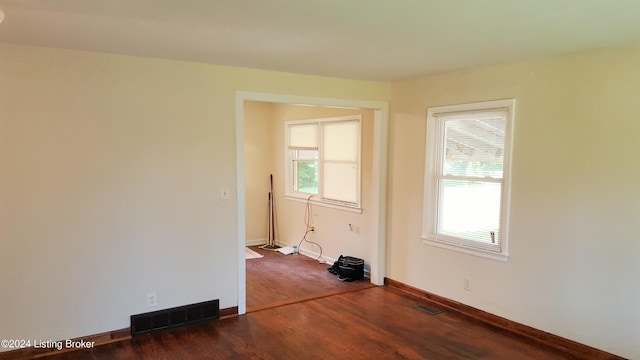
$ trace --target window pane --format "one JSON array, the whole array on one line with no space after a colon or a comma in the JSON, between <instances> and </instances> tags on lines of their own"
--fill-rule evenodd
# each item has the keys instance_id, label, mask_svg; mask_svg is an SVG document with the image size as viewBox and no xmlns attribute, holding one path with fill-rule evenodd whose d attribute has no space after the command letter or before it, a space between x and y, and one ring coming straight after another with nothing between
<instances>
[{"instance_id":1,"label":"window pane","mask_svg":"<svg viewBox=\"0 0 640 360\"><path fill-rule=\"evenodd\" d=\"M359 123L354 121L346 122L330 123L324 124L324 156L325 160L338 161L349 161L353 162L358 160L358 152L359 138L358 133Z\"/></svg>"},{"instance_id":2,"label":"window pane","mask_svg":"<svg viewBox=\"0 0 640 360\"><path fill-rule=\"evenodd\" d=\"M499 244L500 207L501 199L501 184L483 182L452 180L441 180L440 185L441 206L438 214L437 233L489 244Z\"/></svg>"},{"instance_id":3,"label":"window pane","mask_svg":"<svg viewBox=\"0 0 640 360\"><path fill-rule=\"evenodd\" d=\"M291 148L318 148L317 139L317 124L301 124L299 125L289 125L289 141L288 146Z\"/></svg>"},{"instance_id":4,"label":"window pane","mask_svg":"<svg viewBox=\"0 0 640 360\"><path fill-rule=\"evenodd\" d=\"M465 118L456 118L444 120L445 129L444 147L445 153L443 171L444 175L503 178L503 168L506 118L495 114L490 117L484 116L480 113L475 116L471 114Z\"/></svg>"},{"instance_id":5,"label":"window pane","mask_svg":"<svg viewBox=\"0 0 640 360\"><path fill-rule=\"evenodd\" d=\"M306 193L311 194L318 194L318 163L315 161L300 161L294 160L293 163L295 184L294 185L294 191Z\"/></svg>"},{"instance_id":6,"label":"window pane","mask_svg":"<svg viewBox=\"0 0 640 360\"><path fill-rule=\"evenodd\" d=\"M324 187L324 197L328 199L343 201L353 203L357 203L357 167L356 163L335 163L325 162L323 171Z\"/></svg>"}]
</instances>

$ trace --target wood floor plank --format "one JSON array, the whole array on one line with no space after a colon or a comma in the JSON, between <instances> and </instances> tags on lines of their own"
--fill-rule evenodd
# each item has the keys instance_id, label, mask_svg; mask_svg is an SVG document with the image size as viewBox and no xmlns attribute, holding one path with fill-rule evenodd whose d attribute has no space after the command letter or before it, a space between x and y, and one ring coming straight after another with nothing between
<instances>
[{"instance_id":1,"label":"wood floor plank","mask_svg":"<svg viewBox=\"0 0 640 360\"><path fill-rule=\"evenodd\" d=\"M546 359L551 360L572 359L576 357L558 350L541 346L504 331L467 318L454 311L444 308L435 316L416 309L416 304L437 308L437 304L393 287L377 287L367 282L343 283L326 271L328 265L315 262L303 256L284 255L266 250L257 249L265 258L247 260L247 303L249 312L245 315L228 317L212 322L158 332L85 350L58 354L50 357L55 360L66 359L262 359L284 360L341 358L356 359L522 359Z\"/></svg>"},{"instance_id":2,"label":"wood floor plank","mask_svg":"<svg viewBox=\"0 0 640 360\"><path fill-rule=\"evenodd\" d=\"M392 291L385 287L374 287L279 307L183 328L177 328L87 350L62 354L54 359L284 359L315 359L338 358L361 359L498 359L570 359L574 357L536 346L521 339L478 323L470 322L455 313L444 311L437 315L430 315L414 308L423 300L411 295Z\"/></svg>"},{"instance_id":3,"label":"wood floor plank","mask_svg":"<svg viewBox=\"0 0 640 360\"><path fill-rule=\"evenodd\" d=\"M263 258L251 259L246 260L247 312L257 311L267 308L284 305L316 298L323 297L374 286L367 279L354 282L340 282L337 277L326 270L330 265L322 263L303 255L284 255L277 251L265 250L258 247L249 247L264 256Z\"/></svg>"}]
</instances>

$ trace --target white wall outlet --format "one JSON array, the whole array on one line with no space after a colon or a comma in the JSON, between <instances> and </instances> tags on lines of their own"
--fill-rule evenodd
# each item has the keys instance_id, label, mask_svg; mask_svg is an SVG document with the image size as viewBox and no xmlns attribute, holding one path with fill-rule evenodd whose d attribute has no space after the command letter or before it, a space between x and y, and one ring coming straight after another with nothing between
<instances>
[{"instance_id":1,"label":"white wall outlet","mask_svg":"<svg viewBox=\"0 0 640 360\"><path fill-rule=\"evenodd\" d=\"M149 293L145 296L147 296L147 306L149 307L153 307L157 305L157 298L156 293Z\"/></svg>"},{"instance_id":2,"label":"white wall outlet","mask_svg":"<svg viewBox=\"0 0 640 360\"><path fill-rule=\"evenodd\" d=\"M469 291L471 291L471 279L466 277L465 277L463 282L464 290Z\"/></svg>"}]
</instances>

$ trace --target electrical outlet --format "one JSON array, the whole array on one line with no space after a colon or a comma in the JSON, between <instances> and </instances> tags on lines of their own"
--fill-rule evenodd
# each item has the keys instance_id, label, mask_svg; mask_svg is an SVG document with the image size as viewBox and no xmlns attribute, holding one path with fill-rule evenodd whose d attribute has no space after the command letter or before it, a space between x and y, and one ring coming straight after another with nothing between
<instances>
[{"instance_id":1,"label":"electrical outlet","mask_svg":"<svg viewBox=\"0 0 640 360\"><path fill-rule=\"evenodd\" d=\"M471 279L465 277L464 280L464 290L469 291L471 291Z\"/></svg>"},{"instance_id":2,"label":"electrical outlet","mask_svg":"<svg viewBox=\"0 0 640 360\"><path fill-rule=\"evenodd\" d=\"M149 293L145 296L147 296L147 306L149 307L153 307L157 305L157 298L156 293Z\"/></svg>"}]
</instances>

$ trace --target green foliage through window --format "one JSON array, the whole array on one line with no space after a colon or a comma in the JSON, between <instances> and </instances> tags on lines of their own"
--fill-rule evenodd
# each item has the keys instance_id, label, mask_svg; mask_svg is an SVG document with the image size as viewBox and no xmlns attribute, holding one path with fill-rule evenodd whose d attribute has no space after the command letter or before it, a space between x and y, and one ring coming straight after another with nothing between
<instances>
[{"instance_id":1,"label":"green foliage through window","mask_svg":"<svg viewBox=\"0 0 640 360\"><path fill-rule=\"evenodd\" d=\"M296 161L297 168L298 190L300 192L311 194L318 194L318 163L315 161Z\"/></svg>"}]
</instances>

